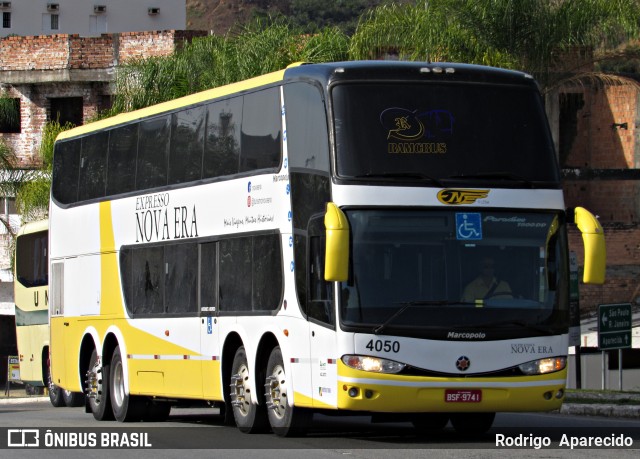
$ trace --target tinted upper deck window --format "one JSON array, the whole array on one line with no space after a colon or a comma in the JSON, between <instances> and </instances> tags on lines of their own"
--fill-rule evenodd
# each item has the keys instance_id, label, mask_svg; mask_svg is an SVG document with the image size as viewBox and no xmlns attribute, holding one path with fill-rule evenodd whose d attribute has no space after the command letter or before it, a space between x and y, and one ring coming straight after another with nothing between
<instances>
[{"instance_id":1,"label":"tinted upper deck window","mask_svg":"<svg viewBox=\"0 0 640 459\"><path fill-rule=\"evenodd\" d=\"M170 128L170 116L163 116L156 118L140 122L136 180L136 189L141 190L167 185L167 175Z\"/></svg>"},{"instance_id":2,"label":"tinted upper deck window","mask_svg":"<svg viewBox=\"0 0 640 459\"><path fill-rule=\"evenodd\" d=\"M462 84L418 83L339 84L332 91L337 152L337 174L341 177L363 177L420 175L441 179L478 175L484 173L505 172L533 181L559 183L559 172L546 119L539 94L529 87L467 83Z\"/></svg>"}]
</instances>

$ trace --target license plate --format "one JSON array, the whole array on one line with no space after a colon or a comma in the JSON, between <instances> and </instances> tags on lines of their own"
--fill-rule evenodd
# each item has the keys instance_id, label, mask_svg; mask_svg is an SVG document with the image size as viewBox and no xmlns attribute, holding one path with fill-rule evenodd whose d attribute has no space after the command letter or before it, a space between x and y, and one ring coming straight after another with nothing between
<instances>
[{"instance_id":1,"label":"license plate","mask_svg":"<svg viewBox=\"0 0 640 459\"><path fill-rule=\"evenodd\" d=\"M468 390L446 389L445 392L445 402L450 403L478 403L482 401L482 390Z\"/></svg>"}]
</instances>

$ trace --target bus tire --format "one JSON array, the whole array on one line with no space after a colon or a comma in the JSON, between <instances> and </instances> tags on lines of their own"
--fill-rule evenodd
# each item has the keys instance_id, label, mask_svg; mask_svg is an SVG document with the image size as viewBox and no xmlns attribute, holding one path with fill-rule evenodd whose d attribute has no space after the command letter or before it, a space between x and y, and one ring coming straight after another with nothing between
<instances>
[{"instance_id":1,"label":"bus tire","mask_svg":"<svg viewBox=\"0 0 640 459\"><path fill-rule=\"evenodd\" d=\"M495 418L495 413L455 413L450 415L451 424L458 433L469 436L478 436L484 434L491 428Z\"/></svg>"},{"instance_id":2,"label":"bus tire","mask_svg":"<svg viewBox=\"0 0 640 459\"><path fill-rule=\"evenodd\" d=\"M308 410L298 407L291 406L288 396L291 390L290 382L285 372L282 355L280 347L275 347L271 353L267 365L265 383L265 397L267 413L269 422L274 433L284 437L289 436L304 435L306 432L311 419L312 413Z\"/></svg>"},{"instance_id":3,"label":"bus tire","mask_svg":"<svg viewBox=\"0 0 640 459\"><path fill-rule=\"evenodd\" d=\"M109 372L110 368L108 364L103 363L100 374L97 375L97 386L96 390L99 392L97 397L89 397L89 407L95 419L101 421L113 420L114 418L113 412L111 408L111 404L109 392ZM94 368L98 359L96 350L94 349L91 356L89 366L90 370Z\"/></svg>"},{"instance_id":4,"label":"bus tire","mask_svg":"<svg viewBox=\"0 0 640 459\"><path fill-rule=\"evenodd\" d=\"M120 348L117 346L114 351L112 358L110 367L109 388L109 394L112 408L115 419L120 422L125 422L138 421L142 419L144 408L144 399L126 393L125 388L125 376Z\"/></svg>"},{"instance_id":5,"label":"bus tire","mask_svg":"<svg viewBox=\"0 0 640 459\"><path fill-rule=\"evenodd\" d=\"M50 362L51 361L47 360L47 383L49 394L49 398L52 406L57 407L64 407L65 405L64 399L62 394L63 390L59 387L53 383L53 378L51 374Z\"/></svg>"},{"instance_id":6,"label":"bus tire","mask_svg":"<svg viewBox=\"0 0 640 459\"><path fill-rule=\"evenodd\" d=\"M230 383L230 396L233 413L236 425L241 432L246 433L257 433L267 431L268 422L265 407L257 403L257 394L253 395L250 388L251 377L244 347L240 346L236 352L233 360Z\"/></svg>"},{"instance_id":7,"label":"bus tire","mask_svg":"<svg viewBox=\"0 0 640 459\"><path fill-rule=\"evenodd\" d=\"M64 399L62 394L63 390L59 387L54 384L49 384L49 398L52 406L57 407L64 407L65 405Z\"/></svg>"},{"instance_id":8,"label":"bus tire","mask_svg":"<svg viewBox=\"0 0 640 459\"><path fill-rule=\"evenodd\" d=\"M84 394L67 390L61 390L65 405L68 407L75 407L84 406L85 402Z\"/></svg>"}]
</instances>

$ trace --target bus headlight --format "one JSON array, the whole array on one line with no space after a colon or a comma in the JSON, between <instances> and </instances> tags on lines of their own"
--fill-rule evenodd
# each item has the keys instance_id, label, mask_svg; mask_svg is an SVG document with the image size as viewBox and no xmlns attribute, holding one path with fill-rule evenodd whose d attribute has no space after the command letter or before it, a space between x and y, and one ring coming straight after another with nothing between
<instances>
[{"instance_id":1,"label":"bus headlight","mask_svg":"<svg viewBox=\"0 0 640 459\"><path fill-rule=\"evenodd\" d=\"M562 370L566 367L566 357L555 357L549 358L541 359L525 363L518 366L521 371L526 375L536 375L549 373Z\"/></svg>"},{"instance_id":2,"label":"bus headlight","mask_svg":"<svg viewBox=\"0 0 640 459\"><path fill-rule=\"evenodd\" d=\"M371 372L384 373L398 373L404 369L406 365L398 362L386 359L367 356L353 355L346 355L342 357L343 363L349 367L359 370Z\"/></svg>"}]
</instances>

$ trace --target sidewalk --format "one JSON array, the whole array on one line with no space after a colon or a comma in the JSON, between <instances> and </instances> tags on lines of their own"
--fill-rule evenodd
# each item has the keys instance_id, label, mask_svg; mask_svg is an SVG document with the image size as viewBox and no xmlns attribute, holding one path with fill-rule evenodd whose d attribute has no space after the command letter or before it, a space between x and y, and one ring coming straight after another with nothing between
<instances>
[{"instance_id":1,"label":"sidewalk","mask_svg":"<svg viewBox=\"0 0 640 459\"><path fill-rule=\"evenodd\" d=\"M0 405L15 404L39 402L49 401L49 398L46 389L44 394L36 395L27 395L24 386L19 384L12 384L8 396L7 394L6 385L0 392Z\"/></svg>"},{"instance_id":2,"label":"sidewalk","mask_svg":"<svg viewBox=\"0 0 640 459\"><path fill-rule=\"evenodd\" d=\"M571 390L566 393L565 400L561 409L561 414L590 416L599 416L625 418L640 418L640 393L635 392L593 391L589 390Z\"/></svg>"}]
</instances>

